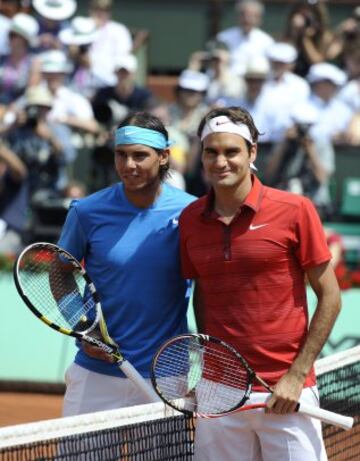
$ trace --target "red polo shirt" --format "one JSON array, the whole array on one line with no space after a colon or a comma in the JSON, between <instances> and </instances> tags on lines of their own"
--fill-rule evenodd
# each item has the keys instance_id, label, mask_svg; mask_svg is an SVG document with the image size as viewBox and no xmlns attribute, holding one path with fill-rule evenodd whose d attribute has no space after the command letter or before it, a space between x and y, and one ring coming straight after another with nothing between
<instances>
[{"instance_id":1,"label":"red polo shirt","mask_svg":"<svg viewBox=\"0 0 360 461\"><path fill-rule=\"evenodd\" d=\"M306 337L308 326L308 314L304 276L305 271L330 260L331 256L319 217L313 205L307 198L264 186L254 175L252 189L230 225L225 225L213 210L213 193L201 198L189 205L183 212L180 218L181 251L183 274L186 278L196 279L202 289L205 304L204 323L205 333L221 338L238 349L260 376L273 386L287 370L296 357ZM315 377L313 369L306 381L305 386L315 385ZM254 385L254 390L264 391L263 387Z\"/></svg>"}]
</instances>

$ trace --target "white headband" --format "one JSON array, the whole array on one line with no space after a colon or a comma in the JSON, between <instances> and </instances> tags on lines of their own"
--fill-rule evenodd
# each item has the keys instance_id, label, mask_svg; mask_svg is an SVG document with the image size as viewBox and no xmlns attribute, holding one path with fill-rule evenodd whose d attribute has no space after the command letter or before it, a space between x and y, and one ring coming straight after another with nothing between
<instances>
[{"instance_id":1,"label":"white headband","mask_svg":"<svg viewBox=\"0 0 360 461\"><path fill-rule=\"evenodd\" d=\"M213 118L208 121L205 125L202 131L201 136L201 140L202 142L207 135L214 133L229 133L236 134L241 136L245 139L252 144L254 144L250 131L247 125L240 123L235 123L230 120L226 115L222 115Z\"/></svg>"},{"instance_id":2,"label":"white headband","mask_svg":"<svg viewBox=\"0 0 360 461\"><path fill-rule=\"evenodd\" d=\"M255 144L253 140L248 126L242 123L235 123L230 120L227 116L223 115L212 118L205 125L203 129L200 138L202 142L209 134L215 133L230 133L239 135L249 142L253 145ZM255 170L258 170L252 162L249 166Z\"/></svg>"}]
</instances>

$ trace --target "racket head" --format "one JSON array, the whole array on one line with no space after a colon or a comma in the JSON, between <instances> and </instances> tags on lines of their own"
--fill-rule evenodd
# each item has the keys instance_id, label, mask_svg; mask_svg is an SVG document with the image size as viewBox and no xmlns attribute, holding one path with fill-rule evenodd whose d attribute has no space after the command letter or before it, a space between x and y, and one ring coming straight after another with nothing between
<instances>
[{"instance_id":1,"label":"racket head","mask_svg":"<svg viewBox=\"0 0 360 461\"><path fill-rule=\"evenodd\" d=\"M28 246L23 250L15 261L13 274L16 287L22 299L34 314L50 327L65 334L79 338L92 332L98 324L101 314L101 309L95 288L91 280L79 262L69 253L55 244L44 242L38 242Z\"/></svg>"},{"instance_id":2,"label":"racket head","mask_svg":"<svg viewBox=\"0 0 360 461\"><path fill-rule=\"evenodd\" d=\"M248 399L251 392L251 387L254 377L254 373L245 360L234 348L218 338L200 334L187 334L174 337L163 344L153 358L151 369L151 378L154 389L163 401L177 410L194 416L205 417L213 417L230 413L243 406Z\"/></svg>"}]
</instances>

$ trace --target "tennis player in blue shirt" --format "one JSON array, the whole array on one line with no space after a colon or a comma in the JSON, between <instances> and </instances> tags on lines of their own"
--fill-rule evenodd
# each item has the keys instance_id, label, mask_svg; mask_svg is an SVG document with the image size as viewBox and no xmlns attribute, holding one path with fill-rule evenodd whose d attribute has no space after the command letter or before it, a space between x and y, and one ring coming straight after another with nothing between
<instances>
[{"instance_id":1,"label":"tennis player in blue shirt","mask_svg":"<svg viewBox=\"0 0 360 461\"><path fill-rule=\"evenodd\" d=\"M169 170L169 143L167 130L158 118L144 112L138 112L127 117L115 132L115 169L121 181L80 200L73 201L58 244L80 260L84 259L86 268L98 291L110 335L119 345L122 353L145 378L149 377L151 359L160 344L170 337L187 331L186 315L188 300L188 283L181 277L179 257L178 217L184 207L196 198L163 182ZM66 373L66 389L63 412L65 416L117 408L145 403L145 398L132 382L122 374L111 358L95 347L81 344L75 358Z\"/></svg>"}]
</instances>

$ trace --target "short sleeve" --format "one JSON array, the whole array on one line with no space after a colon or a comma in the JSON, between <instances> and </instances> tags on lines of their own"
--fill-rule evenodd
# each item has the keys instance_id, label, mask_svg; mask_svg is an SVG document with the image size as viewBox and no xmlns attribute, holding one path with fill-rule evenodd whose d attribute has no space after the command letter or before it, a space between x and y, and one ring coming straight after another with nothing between
<instances>
[{"instance_id":1,"label":"short sleeve","mask_svg":"<svg viewBox=\"0 0 360 461\"><path fill-rule=\"evenodd\" d=\"M68 212L60 237L58 243L59 246L67 251L74 256L77 260L81 261L85 255L87 244L87 239L84 231L81 225L76 206L77 201L73 201Z\"/></svg>"},{"instance_id":2,"label":"short sleeve","mask_svg":"<svg viewBox=\"0 0 360 461\"><path fill-rule=\"evenodd\" d=\"M323 227L318 214L314 206L310 200L306 198L303 198L299 210L297 225L297 232L299 245L296 251L296 255L302 268L306 271L311 268L331 260L331 254L328 247Z\"/></svg>"}]
</instances>

